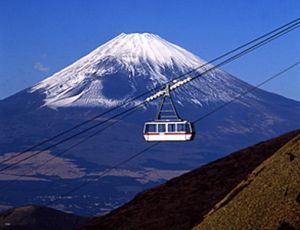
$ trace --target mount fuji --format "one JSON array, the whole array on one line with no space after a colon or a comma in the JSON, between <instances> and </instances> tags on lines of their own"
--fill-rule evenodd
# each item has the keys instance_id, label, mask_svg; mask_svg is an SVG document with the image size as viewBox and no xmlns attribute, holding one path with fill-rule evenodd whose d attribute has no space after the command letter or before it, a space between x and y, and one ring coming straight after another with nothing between
<instances>
[{"instance_id":1,"label":"mount fuji","mask_svg":"<svg viewBox=\"0 0 300 230\"><path fill-rule=\"evenodd\" d=\"M8 207L26 203L45 204L51 199L60 197L56 204L57 208L81 214L105 213L126 202L139 192L238 149L300 127L300 102L295 101L263 90L257 89L228 106L197 123L195 140L188 143L164 143L118 169L112 171L104 177L97 179L107 168L150 146L143 141L142 132L143 122L153 119L158 102L153 102L68 152L63 152L77 142L90 135L92 131L77 137L68 142L57 146L0 174L0 187L13 180L18 179L6 189L0 191L1 196L0 205ZM0 101L0 161L14 155L23 150L94 116L129 100L164 83L206 64L206 62L188 51L156 35L147 33L122 34L102 45L69 66L31 87ZM215 69L173 92L173 97L180 115L187 120L197 119L242 93L253 87L220 69ZM92 181L89 185L72 195L61 198L60 195L86 181ZM209 63L188 75L193 77L212 67ZM41 167L40 163L50 160L55 155L55 159ZM132 102L129 106L141 102L145 97ZM88 125L92 125L106 118L101 117ZM115 113L125 110L122 106ZM14 162L7 161L1 167ZM25 157L33 153L25 153ZM42 150L46 145L36 150Z\"/></svg>"},{"instance_id":2,"label":"mount fuji","mask_svg":"<svg viewBox=\"0 0 300 230\"><path fill-rule=\"evenodd\" d=\"M39 92L46 95L45 105L52 108L77 106L84 107L88 106L93 107L98 106L106 108L113 107L135 96L139 93L156 87L168 81L177 76L197 68L201 69L192 74L198 74L212 67L210 64L202 68L198 68L204 66L206 62L184 49L167 41L156 35L145 33L143 34L122 34L101 46L90 53L73 64L62 70L31 88L30 92ZM177 98L178 103L182 105L189 102L194 105L208 104L210 102L226 102L236 95L247 90L250 86L227 74L219 70L214 70L207 77L208 79L192 83L190 87L178 93ZM255 97L252 93L251 97Z\"/></svg>"}]
</instances>

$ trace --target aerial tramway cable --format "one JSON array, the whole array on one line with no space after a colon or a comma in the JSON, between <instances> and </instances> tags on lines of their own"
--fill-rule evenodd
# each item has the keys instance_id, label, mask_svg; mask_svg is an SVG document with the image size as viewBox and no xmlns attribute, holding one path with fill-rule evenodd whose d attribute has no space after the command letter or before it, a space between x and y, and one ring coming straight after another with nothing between
<instances>
[{"instance_id":1,"label":"aerial tramway cable","mask_svg":"<svg viewBox=\"0 0 300 230\"><path fill-rule=\"evenodd\" d=\"M290 32L298 27L300 22L300 18L291 21L283 25L248 42L230 51L223 54L216 58L209 61L203 65L200 66L177 77L166 83L156 87L141 94L135 97L131 98L117 106L112 108L97 115L68 129L39 143L38 143L23 151L19 153L0 162L0 165L11 160L16 158L25 153L33 150L47 143L65 135L80 127L81 127L93 121L122 107L131 103L135 100L140 98L150 93L154 90L159 89L174 80L179 79L200 69L227 56L264 38L276 32L281 30ZM51 145L48 149L57 146L55 145ZM69 139L73 138L73 136L66 138ZM0 172L5 170L4 168L0 170ZM284 28L288 27L288 29ZM41 150L44 151L46 150Z\"/></svg>"}]
</instances>

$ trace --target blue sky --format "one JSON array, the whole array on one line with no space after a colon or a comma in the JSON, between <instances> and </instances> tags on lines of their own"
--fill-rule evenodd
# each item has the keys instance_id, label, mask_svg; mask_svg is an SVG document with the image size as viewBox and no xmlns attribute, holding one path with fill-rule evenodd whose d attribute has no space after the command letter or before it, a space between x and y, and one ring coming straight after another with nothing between
<instances>
[{"instance_id":1,"label":"blue sky","mask_svg":"<svg viewBox=\"0 0 300 230\"><path fill-rule=\"evenodd\" d=\"M225 0L193 0L88 0L0 0L0 99L6 97L34 84L60 70L91 51L100 45L121 33L146 32L157 34L169 41L179 45L204 59L209 60L258 36L300 16L300 0L294 0ZM272 75L284 68L300 60L300 28L251 54L223 67L224 70L250 83L255 84ZM263 88L300 101L300 66L265 86Z\"/></svg>"}]
</instances>

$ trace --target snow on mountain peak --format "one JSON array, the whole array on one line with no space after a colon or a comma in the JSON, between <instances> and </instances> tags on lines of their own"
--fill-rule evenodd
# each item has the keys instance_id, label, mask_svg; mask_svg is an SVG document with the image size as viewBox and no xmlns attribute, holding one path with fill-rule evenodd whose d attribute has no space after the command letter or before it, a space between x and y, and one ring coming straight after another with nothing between
<instances>
[{"instance_id":1,"label":"snow on mountain peak","mask_svg":"<svg viewBox=\"0 0 300 230\"><path fill-rule=\"evenodd\" d=\"M45 105L51 107L86 106L95 106L110 107L121 103L128 98L143 90L150 89L175 77L205 64L203 60L186 50L165 40L157 35L146 33L136 33L128 34L122 33L113 39L100 46L90 53L69 66L37 84L31 88L31 92L39 91L46 95L45 101ZM195 94L190 92L185 92L185 97L189 97L194 104L202 105ZM216 81L220 81L231 87L227 81L229 76L223 76L224 79L214 76L211 77ZM202 82L205 90L210 92L211 88L207 86L207 82ZM209 97L217 98L218 93L214 92ZM200 96L207 95L207 92L203 92ZM226 98L223 94L221 98Z\"/></svg>"},{"instance_id":2,"label":"snow on mountain peak","mask_svg":"<svg viewBox=\"0 0 300 230\"><path fill-rule=\"evenodd\" d=\"M140 33L126 34L123 33L118 36L97 49L94 51L98 53L98 58L102 58L104 56L111 56L119 59L130 65L136 65L147 62L152 64L155 66L167 66L171 67L175 63L176 65L186 67L199 66L200 62L202 65L204 62L194 55L178 46L167 41L163 39L157 35L146 33L138 34Z\"/></svg>"}]
</instances>

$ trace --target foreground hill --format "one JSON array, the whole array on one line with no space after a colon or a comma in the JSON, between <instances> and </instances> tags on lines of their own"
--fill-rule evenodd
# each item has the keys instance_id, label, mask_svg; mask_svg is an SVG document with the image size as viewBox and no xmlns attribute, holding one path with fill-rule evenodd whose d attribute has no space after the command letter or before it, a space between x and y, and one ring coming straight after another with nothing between
<instances>
[{"instance_id":1,"label":"foreground hill","mask_svg":"<svg viewBox=\"0 0 300 230\"><path fill-rule=\"evenodd\" d=\"M265 211L264 218L277 213L274 218L290 215L287 219L289 223L293 217L291 208L296 208L296 195L300 191L299 186L299 140L300 130L297 130L271 140L257 144L248 148L241 150L221 159L199 168L169 181L165 184L142 193L137 196L130 202L106 215L94 219L86 226L82 228L86 230L95 229L190 229L203 221L203 224L211 222L210 218L215 221L211 227L208 223L209 229L220 229L217 222L220 217L226 224L224 229L229 229L228 227L243 208L238 206L242 200L247 198L254 200L250 210L241 212L246 217L259 219L261 216L255 216L256 210L261 210L260 215ZM221 204L219 203L226 195L235 202L229 203L230 207L227 214L232 218L226 222L227 216L223 216L225 207L204 219L204 217L215 205L224 206L228 200L224 200ZM247 189L247 193L243 193L234 199L237 191L254 178L258 176L260 171L261 173L252 189ZM279 190L273 193L273 186L279 187ZM204 229L208 225L200 225L200 229ZM244 226L241 220L239 227ZM272 205L272 200L277 201ZM290 141L289 145L283 146ZM278 204L283 201L282 205ZM285 198L281 197L285 194Z\"/></svg>"},{"instance_id":2,"label":"foreground hill","mask_svg":"<svg viewBox=\"0 0 300 230\"><path fill-rule=\"evenodd\" d=\"M74 215L66 213L50 208L31 205L10 209L4 212L0 213L0 229L11 230L47 230L73 230L77 228L87 222L88 218Z\"/></svg>"},{"instance_id":3,"label":"foreground hill","mask_svg":"<svg viewBox=\"0 0 300 230\"><path fill-rule=\"evenodd\" d=\"M244 180L237 186L222 200L210 211L201 224L196 227L195 229L257 229L300 229L300 135L298 135L260 165Z\"/></svg>"}]
</instances>

